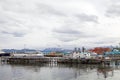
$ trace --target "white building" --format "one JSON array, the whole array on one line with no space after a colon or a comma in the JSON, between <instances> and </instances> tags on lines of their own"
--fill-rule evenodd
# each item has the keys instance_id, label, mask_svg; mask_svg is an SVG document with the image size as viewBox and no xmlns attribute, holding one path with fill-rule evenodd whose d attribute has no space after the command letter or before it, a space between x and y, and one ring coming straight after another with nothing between
<instances>
[{"instance_id":1,"label":"white building","mask_svg":"<svg viewBox=\"0 0 120 80\"><path fill-rule=\"evenodd\" d=\"M92 54L90 54L92 59L94 59L98 56L97 53L93 52L90 53Z\"/></svg>"},{"instance_id":2,"label":"white building","mask_svg":"<svg viewBox=\"0 0 120 80\"><path fill-rule=\"evenodd\" d=\"M80 58L89 59L91 58L91 53L87 52L81 52L80 54Z\"/></svg>"},{"instance_id":3,"label":"white building","mask_svg":"<svg viewBox=\"0 0 120 80\"><path fill-rule=\"evenodd\" d=\"M68 58L79 59L88 59L92 58L95 59L97 55L97 53L91 52L87 52L83 46L82 50L79 48L75 48L73 52L73 54L72 52L71 54L64 56Z\"/></svg>"},{"instance_id":4,"label":"white building","mask_svg":"<svg viewBox=\"0 0 120 80\"><path fill-rule=\"evenodd\" d=\"M79 58L80 58L80 52L73 52L72 54L72 58L76 59Z\"/></svg>"},{"instance_id":5,"label":"white building","mask_svg":"<svg viewBox=\"0 0 120 80\"><path fill-rule=\"evenodd\" d=\"M76 59L80 58L80 59L84 58L85 59L96 58L97 54L96 53L84 52L73 52L72 55L73 55L72 58Z\"/></svg>"}]
</instances>

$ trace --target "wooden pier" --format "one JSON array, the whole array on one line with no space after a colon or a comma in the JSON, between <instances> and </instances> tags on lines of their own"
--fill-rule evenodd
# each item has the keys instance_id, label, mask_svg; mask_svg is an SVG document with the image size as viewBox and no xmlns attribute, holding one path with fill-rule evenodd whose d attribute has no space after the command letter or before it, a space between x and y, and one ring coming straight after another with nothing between
<instances>
[{"instance_id":1,"label":"wooden pier","mask_svg":"<svg viewBox=\"0 0 120 80\"><path fill-rule=\"evenodd\" d=\"M71 63L84 64L110 64L111 60L99 59L66 59L62 58L57 61L59 63L62 63L65 64L63 63L67 64Z\"/></svg>"},{"instance_id":2,"label":"wooden pier","mask_svg":"<svg viewBox=\"0 0 120 80\"><path fill-rule=\"evenodd\" d=\"M1 59L3 62L12 63L57 63L58 58L44 57L5 57Z\"/></svg>"},{"instance_id":3,"label":"wooden pier","mask_svg":"<svg viewBox=\"0 0 120 80\"><path fill-rule=\"evenodd\" d=\"M73 63L78 64L108 64L109 65L111 61L112 60L98 59L75 59L71 58L57 57L5 57L1 58L1 61L9 63L27 63L25 64L30 63L47 63L54 64L58 63L59 65L59 63L66 64L75 64Z\"/></svg>"}]
</instances>

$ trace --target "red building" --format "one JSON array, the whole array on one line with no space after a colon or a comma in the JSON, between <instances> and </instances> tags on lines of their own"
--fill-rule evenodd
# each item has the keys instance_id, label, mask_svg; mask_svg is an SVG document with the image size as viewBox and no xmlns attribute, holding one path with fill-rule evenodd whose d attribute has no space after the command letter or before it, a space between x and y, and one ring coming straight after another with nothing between
<instances>
[{"instance_id":1,"label":"red building","mask_svg":"<svg viewBox=\"0 0 120 80\"><path fill-rule=\"evenodd\" d=\"M105 52L110 52L111 50L112 49L108 48L97 47L93 49L91 49L88 51L94 52L98 54L103 54Z\"/></svg>"}]
</instances>

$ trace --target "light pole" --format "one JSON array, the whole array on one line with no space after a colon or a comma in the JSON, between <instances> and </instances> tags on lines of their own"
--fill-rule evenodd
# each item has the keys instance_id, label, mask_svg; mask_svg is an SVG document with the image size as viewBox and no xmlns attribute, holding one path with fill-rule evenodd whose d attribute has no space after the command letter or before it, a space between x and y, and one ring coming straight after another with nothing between
<instances>
[{"instance_id":1,"label":"light pole","mask_svg":"<svg viewBox=\"0 0 120 80\"><path fill-rule=\"evenodd\" d=\"M26 49L25 51L26 47L26 44L24 44L24 53L26 53Z\"/></svg>"}]
</instances>

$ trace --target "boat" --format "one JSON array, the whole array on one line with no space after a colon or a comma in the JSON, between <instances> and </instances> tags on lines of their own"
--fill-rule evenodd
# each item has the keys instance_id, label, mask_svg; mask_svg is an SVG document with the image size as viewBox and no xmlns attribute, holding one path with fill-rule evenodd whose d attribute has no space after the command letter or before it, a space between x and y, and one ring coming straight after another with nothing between
<instances>
[{"instance_id":1,"label":"boat","mask_svg":"<svg viewBox=\"0 0 120 80\"><path fill-rule=\"evenodd\" d=\"M5 53L4 51L0 50L0 57L5 56L10 56L10 53Z\"/></svg>"}]
</instances>

